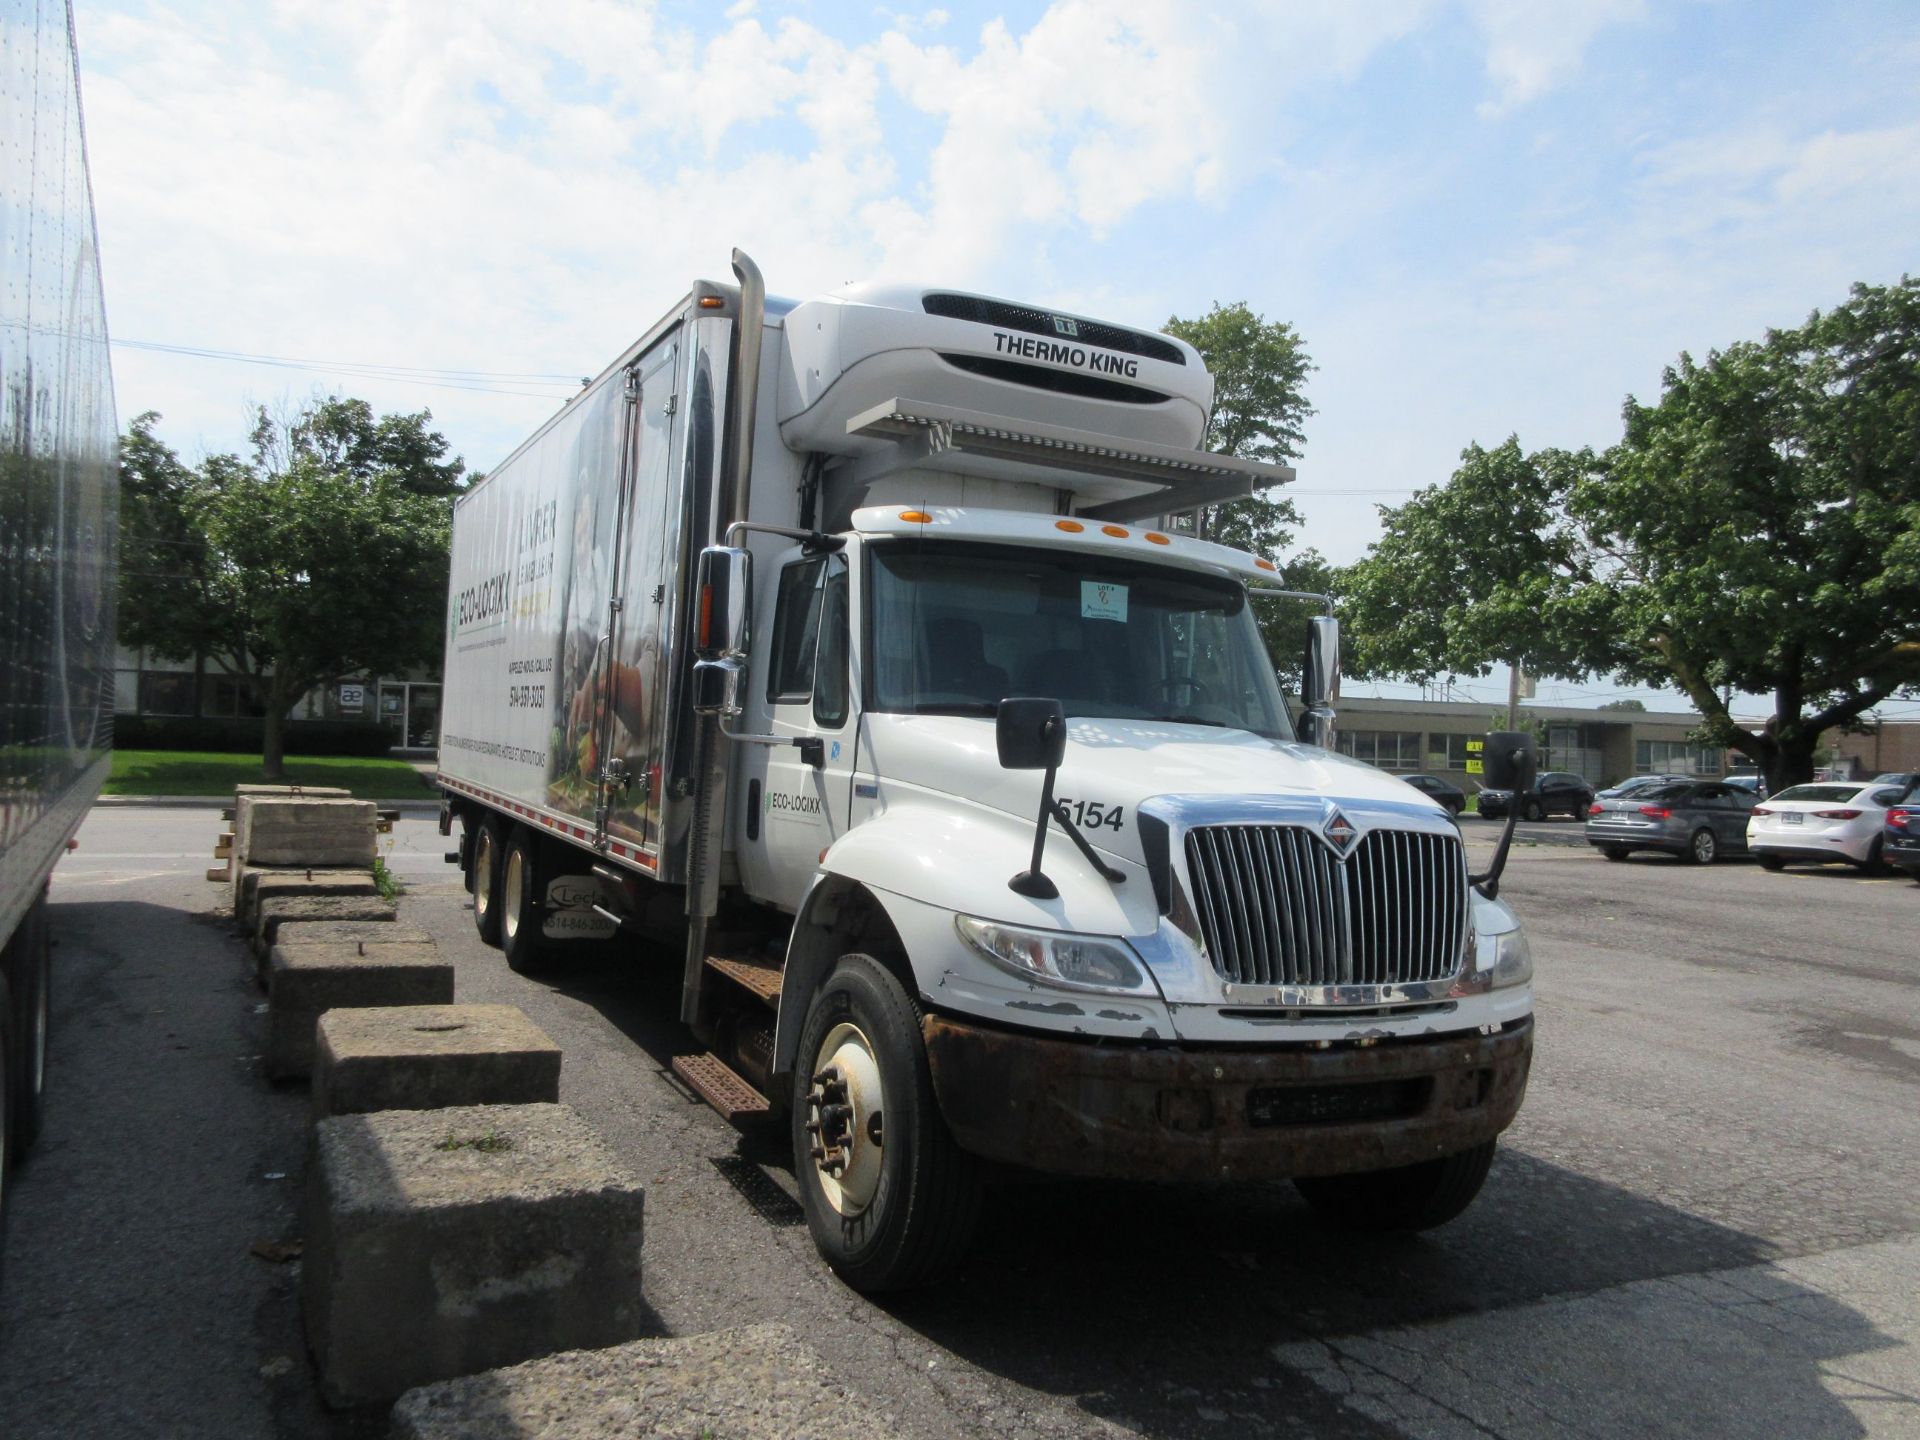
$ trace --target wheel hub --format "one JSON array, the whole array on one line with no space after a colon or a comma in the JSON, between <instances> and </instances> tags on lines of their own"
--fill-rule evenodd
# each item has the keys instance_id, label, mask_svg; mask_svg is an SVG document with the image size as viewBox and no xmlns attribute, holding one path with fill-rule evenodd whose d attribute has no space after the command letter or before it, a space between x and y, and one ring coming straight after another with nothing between
<instances>
[{"instance_id":1,"label":"wheel hub","mask_svg":"<svg viewBox=\"0 0 1920 1440\"><path fill-rule=\"evenodd\" d=\"M879 1068L869 1041L856 1025L842 1022L831 1029L819 1047L807 1097L808 1117L805 1129L811 1141L809 1151L825 1198L837 1213L849 1218L859 1215L871 1204L881 1177L884 1136L884 1107Z\"/></svg>"},{"instance_id":2,"label":"wheel hub","mask_svg":"<svg viewBox=\"0 0 1920 1440\"><path fill-rule=\"evenodd\" d=\"M518 901L523 881L523 862L521 850L517 846L509 849L503 881L504 907L501 918L503 932L509 941L516 937L521 922Z\"/></svg>"}]
</instances>

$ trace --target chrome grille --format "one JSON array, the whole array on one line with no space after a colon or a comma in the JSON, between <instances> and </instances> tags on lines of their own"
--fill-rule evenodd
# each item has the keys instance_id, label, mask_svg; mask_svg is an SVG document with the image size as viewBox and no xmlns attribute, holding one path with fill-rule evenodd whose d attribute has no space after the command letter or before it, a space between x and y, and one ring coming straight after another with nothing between
<instances>
[{"instance_id":1,"label":"chrome grille","mask_svg":"<svg viewBox=\"0 0 1920 1440\"><path fill-rule=\"evenodd\" d=\"M1261 985L1379 985L1442 980L1457 972L1464 952L1468 918L1464 848L1455 836L1388 830L1366 832L1342 860L1307 827L1288 825L1208 825L1187 832L1186 853L1196 915L1213 967L1228 982Z\"/></svg>"}]
</instances>

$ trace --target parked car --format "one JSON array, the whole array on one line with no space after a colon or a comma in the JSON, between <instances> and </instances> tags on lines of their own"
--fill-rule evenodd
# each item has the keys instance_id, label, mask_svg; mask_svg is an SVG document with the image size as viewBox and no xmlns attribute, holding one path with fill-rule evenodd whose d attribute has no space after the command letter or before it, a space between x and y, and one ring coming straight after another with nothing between
<instances>
[{"instance_id":1,"label":"parked car","mask_svg":"<svg viewBox=\"0 0 1920 1440\"><path fill-rule=\"evenodd\" d=\"M1819 863L1843 860L1871 873L1882 865L1886 811L1903 799L1902 788L1847 781L1794 785L1754 807L1748 824L1747 843L1765 868L1777 871L1790 861Z\"/></svg>"},{"instance_id":2,"label":"parked car","mask_svg":"<svg viewBox=\"0 0 1920 1440\"><path fill-rule=\"evenodd\" d=\"M1665 785L1687 782L1690 776L1670 774L1640 775L1627 778L1610 787L1597 791L1596 799L1626 798Z\"/></svg>"},{"instance_id":3,"label":"parked car","mask_svg":"<svg viewBox=\"0 0 1920 1440\"><path fill-rule=\"evenodd\" d=\"M1882 837L1882 857L1885 862L1901 869L1920 881L1920 788L1910 788L1905 798L1888 808L1884 817Z\"/></svg>"},{"instance_id":4,"label":"parked car","mask_svg":"<svg viewBox=\"0 0 1920 1440\"><path fill-rule=\"evenodd\" d=\"M1888 785L1900 787L1904 795L1911 792L1920 781L1920 772L1886 772L1873 777L1869 783L1876 785Z\"/></svg>"},{"instance_id":5,"label":"parked car","mask_svg":"<svg viewBox=\"0 0 1920 1440\"><path fill-rule=\"evenodd\" d=\"M1708 864L1724 855L1739 855L1747 852L1747 827L1754 796L1721 782L1666 783L1626 797L1597 798L1589 808L1585 838L1611 861L1620 861L1636 850L1652 850L1675 854L1691 863Z\"/></svg>"},{"instance_id":6,"label":"parked car","mask_svg":"<svg viewBox=\"0 0 1920 1440\"><path fill-rule=\"evenodd\" d=\"M1466 796L1461 788L1439 777L1425 774L1414 774L1397 777L1442 805L1451 815L1459 816L1465 808Z\"/></svg>"},{"instance_id":7,"label":"parked car","mask_svg":"<svg viewBox=\"0 0 1920 1440\"><path fill-rule=\"evenodd\" d=\"M1583 818L1595 799L1595 791L1589 782L1574 774L1563 772L1547 772L1537 777L1532 788L1522 797L1520 815L1526 820L1543 820L1558 812L1577 820ZM1511 791L1500 789L1482 789L1478 795L1478 811L1483 817L1500 818L1507 814L1514 797Z\"/></svg>"},{"instance_id":8,"label":"parked car","mask_svg":"<svg viewBox=\"0 0 1920 1440\"><path fill-rule=\"evenodd\" d=\"M1723 783L1738 789L1744 790L1759 799L1764 799L1769 792L1764 776L1757 774L1744 774L1726 777Z\"/></svg>"}]
</instances>

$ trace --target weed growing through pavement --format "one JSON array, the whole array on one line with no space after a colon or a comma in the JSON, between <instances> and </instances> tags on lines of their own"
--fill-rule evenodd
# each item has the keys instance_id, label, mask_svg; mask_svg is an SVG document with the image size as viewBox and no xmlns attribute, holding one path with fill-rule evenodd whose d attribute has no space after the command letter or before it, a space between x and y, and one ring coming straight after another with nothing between
<instances>
[{"instance_id":1,"label":"weed growing through pavement","mask_svg":"<svg viewBox=\"0 0 1920 1440\"><path fill-rule=\"evenodd\" d=\"M436 1145L436 1150L451 1151L469 1148L484 1153L495 1153L513 1149L512 1138L493 1129L479 1136L461 1137L449 1134L447 1138Z\"/></svg>"},{"instance_id":2,"label":"weed growing through pavement","mask_svg":"<svg viewBox=\"0 0 1920 1440\"><path fill-rule=\"evenodd\" d=\"M391 902L397 899L401 892L401 886L397 878L387 866L383 858L375 856L372 863L372 878L380 897Z\"/></svg>"}]
</instances>

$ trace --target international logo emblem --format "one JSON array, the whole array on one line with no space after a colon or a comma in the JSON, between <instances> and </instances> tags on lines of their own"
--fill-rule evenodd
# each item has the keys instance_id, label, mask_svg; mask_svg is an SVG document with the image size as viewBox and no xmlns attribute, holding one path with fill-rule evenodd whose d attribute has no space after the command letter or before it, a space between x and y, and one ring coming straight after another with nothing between
<instances>
[{"instance_id":1,"label":"international logo emblem","mask_svg":"<svg viewBox=\"0 0 1920 1440\"><path fill-rule=\"evenodd\" d=\"M1337 808L1322 825L1322 834L1337 853L1344 857L1353 844L1357 833L1355 828Z\"/></svg>"}]
</instances>

